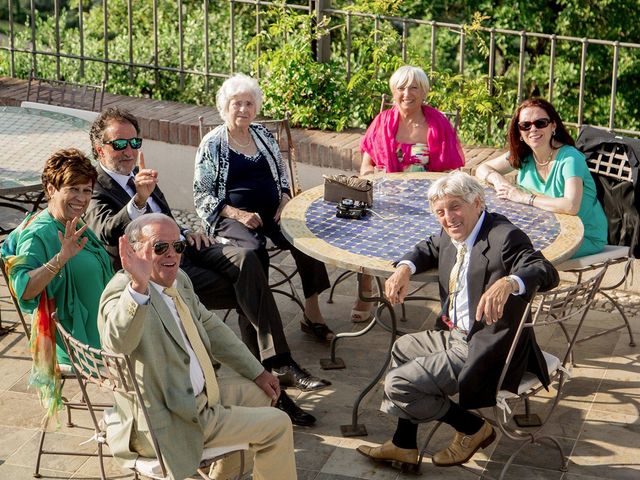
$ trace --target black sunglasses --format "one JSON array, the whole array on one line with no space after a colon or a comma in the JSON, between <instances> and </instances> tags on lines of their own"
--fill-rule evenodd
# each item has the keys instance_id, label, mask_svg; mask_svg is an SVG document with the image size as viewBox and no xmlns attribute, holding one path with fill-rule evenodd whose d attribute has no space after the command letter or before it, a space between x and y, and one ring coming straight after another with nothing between
<instances>
[{"instance_id":1,"label":"black sunglasses","mask_svg":"<svg viewBox=\"0 0 640 480\"><path fill-rule=\"evenodd\" d=\"M130 145L132 149L136 150L141 148L142 144L142 138L136 137L128 139L116 139L102 142L105 144L110 144L114 150L119 151L126 149L127 145Z\"/></svg>"},{"instance_id":2,"label":"black sunglasses","mask_svg":"<svg viewBox=\"0 0 640 480\"><path fill-rule=\"evenodd\" d=\"M543 118L532 121L534 122L529 121L519 122L518 125L519 130L524 131L529 131L534 125L538 129L542 129L547 127L552 121L548 118Z\"/></svg>"},{"instance_id":3,"label":"black sunglasses","mask_svg":"<svg viewBox=\"0 0 640 480\"><path fill-rule=\"evenodd\" d=\"M187 244L186 240L180 240L178 241L170 242L160 241L153 244L154 253L157 255L161 255L165 254L168 250L170 246L173 246L174 251L178 254L183 253L186 248Z\"/></svg>"}]
</instances>

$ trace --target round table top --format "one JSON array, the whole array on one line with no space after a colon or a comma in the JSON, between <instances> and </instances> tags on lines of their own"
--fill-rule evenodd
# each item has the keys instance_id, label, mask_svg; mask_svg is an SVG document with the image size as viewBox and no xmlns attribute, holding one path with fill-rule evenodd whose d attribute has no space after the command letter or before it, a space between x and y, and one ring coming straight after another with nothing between
<instances>
[{"instance_id":1,"label":"round table top","mask_svg":"<svg viewBox=\"0 0 640 480\"><path fill-rule=\"evenodd\" d=\"M344 219L335 217L336 204L323 201L324 186L320 185L302 193L291 200L282 212L281 224L284 234L298 249L319 260L348 270L380 276L389 276L394 270L392 263L411 250L413 246L430 235L439 233L441 228L439 222L431 212L426 197L426 193L432 181L444 175L440 173L400 173L374 177L374 204L371 212L361 219ZM529 236L535 248L540 249L548 260L557 264L569 259L580 246L583 236L582 221L576 216L552 213L537 208L498 199L493 189L486 187L485 192L488 211L502 213ZM375 184L382 177L381 183Z\"/></svg>"},{"instance_id":2,"label":"round table top","mask_svg":"<svg viewBox=\"0 0 640 480\"><path fill-rule=\"evenodd\" d=\"M0 194L11 194L39 190L41 186L41 177L45 161L56 150L73 147L78 148L90 157L91 153L89 134L91 124L85 120L65 114L28 108L0 106L0 176Z\"/></svg>"}]
</instances>

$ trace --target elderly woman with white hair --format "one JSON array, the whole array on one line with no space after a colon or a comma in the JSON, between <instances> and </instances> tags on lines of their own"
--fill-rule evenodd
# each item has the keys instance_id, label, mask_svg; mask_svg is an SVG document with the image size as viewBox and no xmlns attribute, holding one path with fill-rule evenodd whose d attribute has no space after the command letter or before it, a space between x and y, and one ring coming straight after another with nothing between
<instances>
[{"instance_id":1,"label":"elderly woman with white hair","mask_svg":"<svg viewBox=\"0 0 640 480\"><path fill-rule=\"evenodd\" d=\"M393 99L393 107L379 113L369 126L361 142L362 161L360 171L361 176L373 173L375 168L388 172L419 171L430 171L439 172L457 169L464 165L464 155L455 131L448 120L441 112L425 103L426 97L429 91L429 82L426 74L421 68L405 65L395 71L389 81ZM364 322L370 320L372 303L357 300L351 313L351 321L356 322ZM372 277L363 276L361 290L370 297Z\"/></svg>"},{"instance_id":2,"label":"elderly woman with white hair","mask_svg":"<svg viewBox=\"0 0 640 480\"><path fill-rule=\"evenodd\" d=\"M301 324L302 330L322 341L330 341L334 335L325 322L319 308L318 295L330 285L325 265L293 247L282 234L279 223L281 211L290 199L291 191L287 170L276 141L269 131L261 125L253 122L262 105L262 93L256 80L242 74L236 74L223 83L217 94L217 108L225 123L208 133L202 140L196 155L194 186L194 195L196 210L203 222L207 234L225 238L234 245L255 250L267 273L269 262L266 244L267 237L279 248L290 250L298 268L305 298L304 320Z\"/></svg>"},{"instance_id":3,"label":"elderly woman with white hair","mask_svg":"<svg viewBox=\"0 0 640 480\"><path fill-rule=\"evenodd\" d=\"M393 99L393 107L378 114L368 128L361 142L362 161L360 174L365 175L374 171L374 167L382 168L387 172L418 171L434 171L438 172L456 169L464 165L464 156L455 131L448 120L441 112L425 103L429 88L428 78L422 68L405 65L394 72L389 81Z\"/></svg>"}]
</instances>

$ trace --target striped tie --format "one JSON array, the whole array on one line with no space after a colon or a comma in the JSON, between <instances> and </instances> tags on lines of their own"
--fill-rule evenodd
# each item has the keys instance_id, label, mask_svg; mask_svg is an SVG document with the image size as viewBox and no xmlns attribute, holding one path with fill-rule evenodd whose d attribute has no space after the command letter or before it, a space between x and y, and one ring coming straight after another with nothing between
<instances>
[{"instance_id":1,"label":"striped tie","mask_svg":"<svg viewBox=\"0 0 640 480\"><path fill-rule=\"evenodd\" d=\"M455 298L460 289L460 272L467 250L467 246L466 242L464 242L456 245L457 251L456 262L451 271L449 282L449 298L451 299L449 305L449 317L453 319L454 325L457 323L455 318L452 318L451 314L454 310Z\"/></svg>"}]
</instances>

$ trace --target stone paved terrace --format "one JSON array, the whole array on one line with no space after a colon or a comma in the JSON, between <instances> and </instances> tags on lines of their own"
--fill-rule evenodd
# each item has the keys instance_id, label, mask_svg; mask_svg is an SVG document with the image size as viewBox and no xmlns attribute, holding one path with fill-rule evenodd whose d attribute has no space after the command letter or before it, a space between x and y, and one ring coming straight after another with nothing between
<instances>
[{"instance_id":1,"label":"stone paved terrace","mask_svg":"<svg viewBox=\"0 0 640 480\"><path fill-rule=\"evenodd\" d=\"M222 122L216 109L212 107L190 105L174 102L124 96L105 93L103 107L117 105L128 109L139 119L142 138L180 145L197 146L200 139L198 127L198 118L203 115L205 123L212 124ZM315 130L293 129L292 133L300 162L320 167L359 171L360 163L359 142L362 135L362 130L355 130L339 133ZM0 105L19 106L27 97L28 80L0 76ZM496 149L483 147L465 146L466 165L470 170L483 161L495 155Z\"/></svg>"},{"instance_id":2,"label":"stone paved terrace","mask_svg":"<svg viewBox=\"0 0 640 480\"><path fill-rule=\"evenodd\" d=\"M521 480L634 480L640 478L640 347L629 347L627 336L619 331L581 345L576 349L577 362L563 398L548 426L550 432L557 435L570 458L568 473L557 472L558 454L545 446L532 446L516 459L505 478ZM364 338L345 341L337 353L346 361L347 369L321 372L317 360L328 356L328 348L312 340L300 331L301 312L290 300L276 295L294 357L304 366L332 381L332 386L320 392L304 393L290 388L290 393L302 407L312 412L319 420L312 428L293 427L299 480L408 480L416 477L388 467L371 463L354 450L361 443L378 444L389 438L396 422L378 411L381 394L380 384L367 396L362 406L360 420L367 425L369 435L361 438L343 438L339 426L351 422L351 405L356 394L367 383L378 366L388 341L388 333L377 327ZM19 329L0 338L0 480L29 480L33 472L39 425L43 413L34 390L26 387L31 358L24 334ZM483 472L495 476L513 447L500 437L492 446L476 455L470 465L472 472L434 467L427 458L422 465L422 479L478 479ZM43 479L93 479L100 478L96 458L47 456L42 460ZM327 292L321 295L321 306L328 323L338 332L355 330L347 319L354 293L354 281L350 280L339 285L334 304L327 304ZM78 426L71 428L64 426L50 436L56 447L93 452L91 443L79 446L91 436L89 419L84 412L75 412L73 417ZM404 329L419 329L432 324L438 308L432 301L408 305L408 319ZM600 306L590 312L585 328L588 332L615 319ZM6 287L0 283L0 310L3 326L16 320L16 315L8 301ZM129 480L134 477L108 459L108 478ZM452 434L451 428L442 428L437 438L437 448L445 447ZM640 323L636 303L632 310L633 331L640 338ZM71 382L65 389L67 396L79 399L78 387ZM233 313L226 322L237 331L237 317ZM423 425L419 431L420 442L424 440L428 427ZM286 257L280 264L290 268L292 260ZM339 271L330 269L330 277L334 279ZM428 294L435 294L435 290L427 289Z\"/></svg>"},{"instance_id":3,"label":"stone paved terrace","mask_svg":"<svg viewBox=\"0 0 640 480\"><path fill-rule=\"evenodd\" d=\"M533 447L518 458L506 478L519 480L542 479L581 480L640 479L640 347L630 348L625 334L618 331L579 346L577 350L578 362L564 398L549 426L550 431L557 434L570 457L569 470L565 475L557 471L557 455L545 446ZM318 424L312 428L295 427L294 436L300 480L396 480L416 478L388 467L372 464L355 452L355 447L363 442L380 443L389 438L394 422L377 411L382 392L380 384L367 396L361 408L361 420L368 426L369 436L362 438L343 438L339 426L350 422L353 398L370 378L388 341L387 333L375 328L365 339L345 341L338 352L346 361L349 369L321 373L334 384L320 393L306 393L290 390L301 406L318 416ZM26 480L32 477L41 411L35 392L27 387L30 358L25 335L19 329L0 338L0 479ZM215 111L210 108L105 94L105 105L116 103L127 107L140 118L145 138L194 146L198 140L198 116L203 115L208 123L216 120ZM339 133L293 130L301 163L350 171L359 168L358 143L362 132ZM304 366L319 374L318 359L328 356L328 348L313 341L300 331L301 312L287 299L276 297L285 323L285 330L295 358ZM493 475L501 468L512 448L501 438L488 449L478 454L470 464L474 472L434 467L427 459L422 466L423 478L446 479L474 479L484 472ZM43 461L43 478L70 479L93 479L99 477L96 459L73 457L46 457ZM355 330L347 318L355 291L353 280L339 285L334 304L327 304L327 292L321 296L321 304L328 322L336 332ZM65 448L91 450L92 444L78 445L91 435L87 414L76 413L77 427L64 427L52 434L54 443ZM406 329L419 329L432 324L438 308L432 301L409 305ZM26 98L26 81L0 77L0 104L17 105ZM587 330L616 321L607 304L599 303L589 315ZM8 299L6 286L0 280L0 320L3 326L16 321L16 315ZM637 294L625 296L634 332L640 338L640 305ZM472 167L496 153L494 149L466 147L467 166ZM132 479L132 475L108 460L109 478ZM444 428L436 446L444 446L452 434L449 429ZM65 389L69 397L79 398L78 387L71 384ZM234 313L227 322L237 330L237 320ZM333 280L340 271L330 268L330 275ZM427 428L422 426L419 439L425 438ZM184 223L189 212L178 212ZM281 263L290 267L292 259L286 258Z\"/></svg>"}]
</instances>

